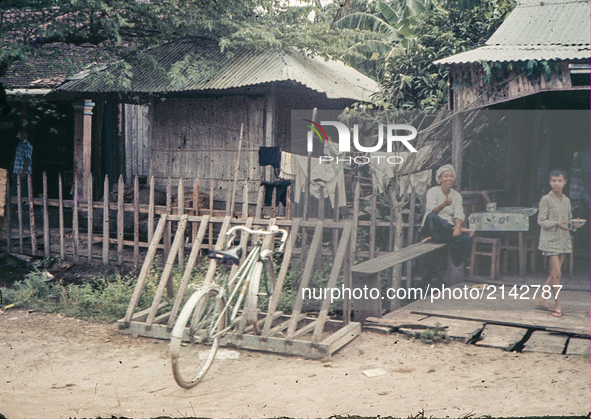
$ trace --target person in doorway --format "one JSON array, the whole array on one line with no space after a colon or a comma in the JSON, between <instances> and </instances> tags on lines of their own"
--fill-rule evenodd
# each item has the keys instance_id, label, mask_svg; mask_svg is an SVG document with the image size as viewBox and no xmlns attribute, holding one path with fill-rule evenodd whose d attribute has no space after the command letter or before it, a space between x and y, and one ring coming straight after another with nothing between
<instances>
[{"instance_id":1,"label":"person in doorway","mask_svg":"<svg viewBox=\"0 0 591 419\"><path fill-rule=\"evenodd\" d=\"M432 241L436 243L448 243L451 248L451 258L454 265L459 267L467 259L470 248L470 237L474 234L473 230L461 227L465 217L463 209L463 203L461 194L451 188L455 181L455 169L450 163L439 168L436 173L436 181L441 185L429 189L426 196L426 209L421 231L423 242Z\"/></svg>"},{"instance_id":2,"label":"person in doorway","mask_svg":"<svg viewBox=\"0 0 591 419\"><path fill-rule=\"evenodd\" d=\"M570 200L562 192L568 180L565 172L561 170L552 170L549 175L549 182L551 190L547 195L543 196L539 204L538 223L541 228L538 248L542 251L544 256L549 256L551 271L549 276L541 290L536 302L537 307L551 311L553 316L561 318L562 314L559 292L560 290L561 270L566 254L572 252L572 243L569 226L569 222L572 217ZM550 298L554 299L555 303L553 308L547 303Z\"/></svg>"},{"instance_id":3,"label":"person in doorway","mask_svg":"<svg viewBox=\"0 0 591 419\"><path fill-rule=\"evenodd\" d=\"M28 197L29 193L28 188L27 174L31 174L31 164L33 147L27 139L26 131L22 130L19 133L19 143L16 148L15 152L13 170L13 176L11 190L13 196L17 196L17 183L20 178L21 185L21 197Z\"/></svg>"}]
</instances>

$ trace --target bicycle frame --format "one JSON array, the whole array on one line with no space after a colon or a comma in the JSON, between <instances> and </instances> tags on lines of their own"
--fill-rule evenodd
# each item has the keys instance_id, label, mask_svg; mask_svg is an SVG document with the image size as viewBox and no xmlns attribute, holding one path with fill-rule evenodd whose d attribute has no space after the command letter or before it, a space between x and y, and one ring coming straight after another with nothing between
<instances>
[{"instance_id":1,"label":"bicycle frame","mask_svg":"<svg viewBox=\"0 0 591 419\"><path fill-rule=\"evenodd\" d=\"M226 303L221 312L215 314L216 321L210 330L215 331L224 315L227 315L228 308L232 307L232 302L240 288L240 292L234 305L232 311L229 315L226 328L210 335L211 340L212 339L225 333L233 327L234 323L252 279L253 277L262 275L264 261L270 252L266 250L262 250L262 241L258 240L251 250L246 258L232 278L226 283L227 277L226 273L222 282L217 284L223 289L218 298L222 299L229 292ZM255 231L243 226L238 226L231 229L227 234L230 238L226 247L227 247L233 242L236 230L241 230L246 231L252 234L259 234L268 235L282 233L280 251L283 247L287 236L287 231L276 228L268 232L260 230Z\"/></svg>"}]
</instances>

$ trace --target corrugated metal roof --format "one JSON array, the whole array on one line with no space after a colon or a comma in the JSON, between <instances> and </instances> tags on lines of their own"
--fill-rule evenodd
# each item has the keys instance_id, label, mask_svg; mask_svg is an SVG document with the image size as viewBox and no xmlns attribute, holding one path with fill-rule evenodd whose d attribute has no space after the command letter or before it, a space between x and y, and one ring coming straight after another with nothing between
<instances>
[{"instance_id":1,"label":"corrugated metal roof","mask_svg":"<svg viewBox=\"0 0 591 419\"><path fill-rule=\"evenodd\" d=\"M588 1L540 0L521 1L487 42L485 46L436 61L440 65L486 61L562 60L591 59L590 49L591 29L590 7Z\"/></svg>"},{"instance_id":2,"label":"corrugated metal roof","mask_svg":"<svg viewBox=\"0 0 591 419\"><path fill-rule=\"evenodd\" d=\"M575 60L590 59L591 53L589 46L490 46L486 46L480 48L455 55L435 62L437 64L447 64L470 63L479 61L502 62L518 61L539 60Z\"/></svg>"},{"instance_id":3,"label":"corrugated metal roof","mask_svg":"<svg viewBox=\"0 0 591 419\"><path fill-rule=\"evenodd\" d=\"M229 58L212 42L190 39L159 46L147 51L147 55L152 57L158 65L151 65L147 56L132 69L133 75L130 89L124 89L109 82L109 77L101 76L94 82L87 77L77 80L71 80L54 90L59 91L96 93L127 91L135 93L161 93L235 88L266 83L291 80L323 93L330 99L345 98L363 101L369 100L370 95L377 91L377 83L354 69L336 61L325 61L319 58L308 58L295 51L290 53L271 51L239 51ZM174 64L192 55L189 63L198 66L204 53L214 64L214 71L203 71L204 76L197 79L186 77L174 86L169 73Z\"/></svg>"}]
</instances>

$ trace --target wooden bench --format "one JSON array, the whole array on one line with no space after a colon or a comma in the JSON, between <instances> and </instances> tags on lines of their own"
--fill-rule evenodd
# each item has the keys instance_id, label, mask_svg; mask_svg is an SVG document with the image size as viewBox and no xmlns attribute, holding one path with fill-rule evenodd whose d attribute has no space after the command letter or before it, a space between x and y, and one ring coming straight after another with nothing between
<instances>
[{"instance_id":1,"label":"wooden bench","mask_svg":"<svg viewBox=\"0 0 591 419\"><path fill-rule=\"evenodd\" d=\"M448 244L422 243L417 243L396 251L364 262L357 265L352 266L352 289L353 295L355 295L355 289L359 288L363 291L365 288L368 296L371 289L374 288L380 289L379 276L379 272L392 267L443 248ZM363 322L368 317L381 317L383 299L374 299L370 298L359 299L355 298L354 305L355 321Z\"/></svg>"}]
</instances>

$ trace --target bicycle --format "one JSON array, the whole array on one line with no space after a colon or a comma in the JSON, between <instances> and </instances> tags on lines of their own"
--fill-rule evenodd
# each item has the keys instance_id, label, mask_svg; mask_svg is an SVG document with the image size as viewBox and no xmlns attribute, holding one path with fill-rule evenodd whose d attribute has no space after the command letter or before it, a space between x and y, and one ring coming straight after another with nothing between
<instances>
[{"instance_id":1,"label":"bicycle","mask_svg":"<svg viewBox=\"0 0 591 419\"><path fill-rule=\"evenodd\" d=\"M260 237L254 244L250 252L241 265L242 247L238 246L224 251L212 250L208 251L208 257L221 263L222 269L212 283L199 285L183 307L173 328L170 346L173 376L178 385L187 389L196 386L205 375L213 363L221 338L238 325L238 314L242 308L241 314L253 327L255 333L259 334L257 304L261 277L266 273L270 274L266 281L267 295L272 295L274 288L274 268L271 250L262 249L263 243ZM282 253L288 232L272 225L270 231L253 230L244 226L235 226L226 233L228 240L225 247L229 248L234 241L237 230L263 236L282 234L278 251ZM235 274L230 278L231 265L240 265Z\"/></svg>"}]
</instances>

